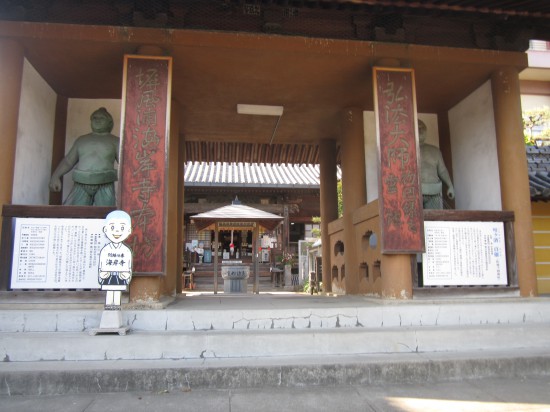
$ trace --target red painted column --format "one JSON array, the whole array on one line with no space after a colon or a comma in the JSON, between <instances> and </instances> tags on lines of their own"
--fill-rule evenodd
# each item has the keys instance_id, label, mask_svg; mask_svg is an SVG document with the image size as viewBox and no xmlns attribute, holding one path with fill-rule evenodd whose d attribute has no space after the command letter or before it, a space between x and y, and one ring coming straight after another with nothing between
<instances>
[{"instance_id":1,"label":"red painted column","mask_svg":"<svg viewBox=\"0 0 550 412\"><path fill-rule=\"evenodd\" d=\"M399 61L379 62L380 67L375 69L375 86L380 153L379 169L380 181L379 197L381 233L383 232L381 264L380 268L381 284L380 293L382 297L389 298L407 299L412 297L412 268L411 253L422 250L423 246L423 232L422 205L420 194L419 170L415 145L415 112L416 108L414 74L410 69L399 69ZM395 161L400 158L404 163ZM394 140L392 136L401 136ZM405 153L409 154L401 158Z\"/></svg>"},{"instance_id":2,"label":"red painted column","mask_svg":"<svg viewBox=\"0 0 550 412\"><path fill-rule=\"evenodd\" d=\"M153 46L139 47L138 56L127 56L125 69L123 105L124 132L122 138L120 174L120 207L132 215L133 233L129 243L134 253L134 274L130 289L130 298L131 302L152 303L157 302L162 295L171 295L176 291L177 259L178 254L176 196L177 169L170 170L170 161L175 162L172 167L177 167L178 148L176 143L173 153L170 149L170 141L174 142L175 137L170 131L170 115L171 61L163 56L163 50Z\"/></svg>"}]
</instances>

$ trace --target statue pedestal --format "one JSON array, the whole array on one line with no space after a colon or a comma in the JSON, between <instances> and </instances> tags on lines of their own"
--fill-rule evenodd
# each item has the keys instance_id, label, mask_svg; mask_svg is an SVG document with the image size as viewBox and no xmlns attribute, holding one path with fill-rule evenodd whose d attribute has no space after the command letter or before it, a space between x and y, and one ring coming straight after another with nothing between
<instances>
[{"instance_id":1,"label":"statue pedestal","mask_svg":"<svg viewBox=\"0 0 550 412\"><path fill-rule=\"evenodd\" d=\"M126 335L126 334L130 328L129 326L123 326L122 319L122 310L103 310L101 320L99 328L94 328L90 329L89 334L93 336L103 333L117 333L120 335Z\"/></svg>"}]
</instances>

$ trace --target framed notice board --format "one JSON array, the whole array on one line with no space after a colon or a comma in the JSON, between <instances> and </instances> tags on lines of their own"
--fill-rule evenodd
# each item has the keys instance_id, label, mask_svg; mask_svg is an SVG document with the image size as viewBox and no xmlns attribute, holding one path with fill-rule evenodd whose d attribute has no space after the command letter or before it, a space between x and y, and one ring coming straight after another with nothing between
<instances>
[{"instance_id":1,"label":"framed notice board","mask_svg":"<svg viewBox=\"0 0 550 412\"><path fill-rule=\"evenodd\" d=\"M425 221L426 252L422 256L423 276L423 286L471 286L508 285L504 222L432 221Z\"/></svg>"},{"instance_id":2,"label":"framed notice board","mask_svg":"<svg viewBox=\"0 0 550 412\"><path fill-rule=\"evenodd\" d=\"M104 219L59 219L37 218L16 218L14 224L13 248L10 289L99 289L98 276L99 253L101 249L108 241L107 237L103 233Z\"/></svg>"}]
</instances>

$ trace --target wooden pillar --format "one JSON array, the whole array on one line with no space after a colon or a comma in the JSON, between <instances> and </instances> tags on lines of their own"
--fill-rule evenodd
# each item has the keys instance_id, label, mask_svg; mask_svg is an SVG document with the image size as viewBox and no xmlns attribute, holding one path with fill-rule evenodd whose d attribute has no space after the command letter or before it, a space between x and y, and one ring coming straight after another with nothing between
<instances>
[{"instance_id":1,"label":"wooden pillar","mask_svg":"<svg viewBox=\"0 0 550 412\"><path fill-rule=\"evenodd\" d=\"M183 163L180 158L179 139L179 117L178 115L180 108L176 101L172 100L171 104L169 138L168 167L168 180L166 184L167 190L167 214L166 218L167 222L166 264L165 275L162 279L162 294L173 296L182 284L182 271L183 267L182 254L183 249L182 232L181 220L180 217L183 209L178 190L179 186L179 180L182 173Z\"/></svg>"},{"instance_id":2,"label":"wooden pillar","mask_svg":"<svg viewBox=\"0 0 550 412\"><path fill-rule=\"evenodd\" d=\"M338 215L337 182L336 145L335 140L325 139L319 143L320 173L320 202L321 224L322 248L322 272L323 292L332 292L331 267L331 249L330 240L328 234L328 227L329 223L337 219Z\"/></svg>"},{"instance_id":3,"label":"wooden pillar","mask_svg":"<svg viewBox=\"0 0 550 412\"><path fill-rule=\"evenodd\" d=\"M67 122L68 98L58 95L56 102L55 118L53 139L52 156L52 160L51 175L63 159L65 155L66 134ZM63 193L62 191L56 192L50 191L49 196L49 205L62 205L62 197ZM61 177L61 181L63 181L63 177Z\"/></svg>"},{"instance_id":4,"label":"wooden pillar","mask_svg":"<svg viewBox=\"0 0 550 412\"><path fill-rule=\"evenodd\" d=\"M160 300L160 288L161 290L160 280L161 278L157 276L140 276L138 277L133 277L130 286L130 301L134 302L138 301L144 303L151 302L155 302Z\"/></svg>"},{"instance_id":5,"label":"wooden pillar","mask_svg":"<svg viewBox=\"0 0 550 412\"><path fill-rule=\"evenodd\" d=\"M285 203L283 206L283 215L284 219L283 224L283 251L288 253L289 251L289 240L290 224L289 209L289 205Z\"/></svg>"},{"instance_id":6,"label":"wooden pillar","mask_svg":"<svg viewBox=\"0 0 550 412\"><path fill-rule=\"evenodd\" d=\"M492 74L491 80L497 142L502 203L502 209L514 211L515 221L514 225L517 267L520 292L521 296L537 296L536 275L534 253L534 244L532 234L532 221L528 173L523 134L519 80L517 68L507 67L497 71Z\"/></svg>"},{"instance_id":7,"label":"wooden pillar","mask_svg":"<svg viewBox=\"0 0 550 412\"><path fill-rule=\"evenodd\" d=\"M178 244L177 249L177 259L178 259L176 291L180 294L183 290L183 280L181 274L183 271L183 256L185 249L185 243L184 222L185 210L184 193L185 189L184 180L184 169L186 156L185 149L185 141L180 136L179 131L180 121L179 116L173 111L173 119L177 119L177 133L174 131L174 138L177 139L178 146L177 147L178 154L177 165L177 212L177 240ZM173 101L173 107L178 107L179 105L176 106L176 102Z\"/></svg>"},{"instance_id":8,"label":"wooden pillar","mask_svg":"<svg viewBox=\"0 0 550 412\"><path fill-rule=\"evenodd\" d=\"M252 241L253 245L253 257L254 279L254 284L253 293L259 294L259 244L260 246L259 237L259 225L257 222L253 230L253 237Z\"/></svg>"},{"instance_id":9,"label":"wooden pillar","mask_svg":"<svg viewBox=\"0 0 550 412\"><path fill-rule=\"evenodd\" d=\"M364 144L363 111L357 108L350 108L343 111L342 126L342 183L344 238L345 285L346 294L359 294L359 264L357 254L354 228L352 216L355 210L366 203L366 178Z\"/></svg>"},{"instance_id":10,"label":"wooden pillar","mask_svg":"<svg viewBox=\"0 0 550 412\"><path fill-rule=\"evenodd\" d=\"M24 51L20 44L15 41L6 39L0 39L0 124L2 148L0 151L0 207L5 204L11 204L12 200L17 134L24 56ZM0 233L4 233L1 229L2 224L0 219Z\"/></svg>"},{"instance_id":11,"label":"wooden pillar","mask_svg":"<svg viewBox=\"0 0 550 412\"><path fill-rule=\"evenodd\" d=\"M218 294L218 280L219 266L218 262L219 256L218 257L219 241L219 225L217 222L215 225L215 232L214 263L214 294Z\"/></svg>"},{"instance_id":12,"label":"wooden pillar","mask_svg":"<svg viewBox=\"0 0 550 412\"><path fill-rule=\"evenodd\" d=\"M0 205L10 204L12 200L15 159L21 87L24 57L24 49L15 41L3 39L0 42L0 125L2 132L1 138L2 144L2 150L0 150Z\"/></svg>"},{"instance_id":13,"label":"wooden pillar","mask_svg":"<svg viewBox=\"0 0 550 412\"><path fill-rule=\"evenodd\" d=\"M402 255L398 254L394 255L390 254L383 254L381 257L380 274L381 272L381 296L385 298L408 299L412 298L412 268L411 255Z\"/></svg>"}]
</instances>

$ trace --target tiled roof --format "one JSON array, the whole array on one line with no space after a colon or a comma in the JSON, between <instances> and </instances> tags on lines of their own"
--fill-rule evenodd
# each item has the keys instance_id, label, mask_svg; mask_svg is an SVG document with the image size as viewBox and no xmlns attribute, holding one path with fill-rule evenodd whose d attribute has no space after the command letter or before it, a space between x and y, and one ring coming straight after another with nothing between
<instances>
[{"instance_id":1,"label":"tiled roof","mask_svg":"<svg viewBox=\"0 0 550 412\"><path fill-rule=\"evenodd\" d=\"M200 187L209 186L232 187L254 187L301 188L320 189L320 178L319 165L261 164L209 162L188 162L185 167L185 185ZM526 146L526 152L528 165L531 200L550 200L550 146L537 147L533 146ZM338 178L341 179L341 173L338 167Z\"/></svg>"},{"instance_id":2,"label":"tiled roof","mask_svg":"<svg viewBox=\"0 0 550 412\"><path fill-rule=\"evenodd\" d=\"M532 200L550 200L550 146L537 147L535 146L526 146L526 152L528 164L529 174L530 191Z\"/></svg>"},{"instance_id":3,"label":"tiled roof","mask_svg":"<svg viewBox=\"0 0 550 412\"><path fill-rule=\"evenodd\" d=\"M221 207L217 209L191 216L191 218L195 223L197 230L202 230L215 223L220 221L229 222L257 222L262 226L269 230L273 230L284 218L278 215L238 203L237 205L235 202L233 204Z\"/></svg>"},{"instance_id":4,"label":"tiled roof","mask_svg":"<svg viewBox=\"0 0 550 412\"><path fill-rule=\"evenodd\" d=\"M297 143L283 144L278 144L235 142L199 141L186 141L185 145L186 159L189 161L210 163L215 161L224 163L235 162L249 163L290 164L319 164L319 146L316 144L301 144ZM340 164L340 147L336 146L336 162Z\"/></svg>"},{"instance_id":5,"label":"tiled roof","mask_svg":"<svg viewBox=\"0 0 550 412\"><path fill-rule=\"evenodd\" d=\"M185 165L184 180L186 186L202 187L207 186L230 187L286 188L297 188L320 189L320 170L319 165L301 164L281 164L247 163L203 162L189 162ZM338 178L342 177L338 168Z\"/></svg>"}]
</instances>

